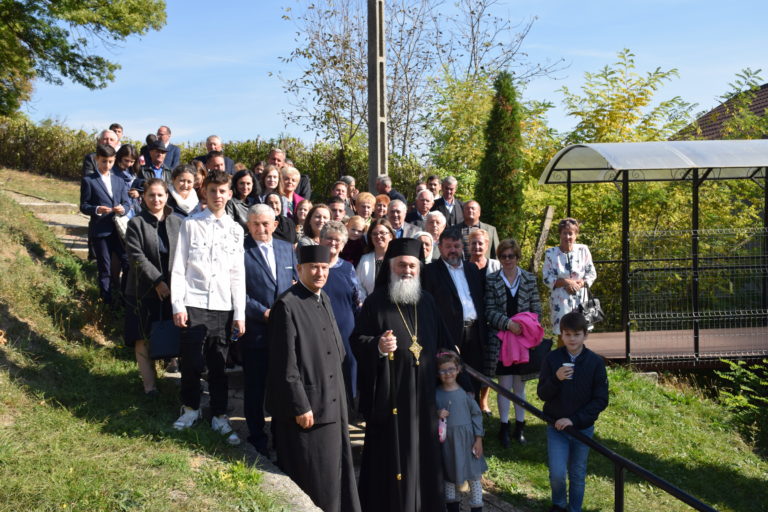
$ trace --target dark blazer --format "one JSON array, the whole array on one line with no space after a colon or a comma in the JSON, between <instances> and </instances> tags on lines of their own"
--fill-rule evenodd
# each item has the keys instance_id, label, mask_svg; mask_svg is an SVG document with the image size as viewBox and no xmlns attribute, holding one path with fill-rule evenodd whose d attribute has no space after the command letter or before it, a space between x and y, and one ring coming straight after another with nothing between
<instances>
[{"instance_id":1,"label":"dark blazer","mask_svg":"<svg viewBox=\"0 0 768 512\"><path fill-rule=\"evenodd\" d=\"M269 358L266 396L267 408L278 421L294 421L294 417L312 410L316 424L340 422L345 404L345 392L342 365L345 352L328 296L321 290L321 302L303 284L297 283L287 290L275 303L270 313L268 339Z\"/></svg>"},{"instance_id":2,"label":"dark blazer","mask_svg":"<svg viewBox=\"0 0 768 512\"><path fill-rule=\"evenodd\" d=\"M301 173L299 182L295 191L295 193L299 195L303 198L309 200L311 197L312 190L310 181L310 177L305 173Z\"/></svg>"},{"instance_id":3,"label":"dark blazer","mask_svg":"<svg viewBox=\"0 0 768 512\"><path fill-rule=\"evenodd\" d=\"M444 261L440 259L425 266L422 282L424 289L432 295L445 321L449 331L454 337L455 344L459 346L464 328L463 317L463 308L456 287ZM477 315L477 319L472 327L472 338L474 343L467 354L466 346L462 356L468 364L478 369L483 360L483 347L486 341L484 289L485 285L482 273L473 262L463 261L463 269Z\"/></svg>"},{"instance_id":4,"label":"dark blazer","mask_svg":"<svg viewBox=\"0 0 768 512\"><path fill-rule=\"evenodd\" d=\"M225 166L225 170L228 174L233 175L234 173L234 162L231 158L224 156ZM206 154L204 155L200 155L195 157L192 161L199 161L205 165L208 155Z\"/></svg>"},{"instance_id":5,"label":"dark blazer","mask_svg":"<svg viewBox=\"0 0 768 512\"><path fill-rule=\"evenodd\" d=\"M506 329L509 318L506 313L507 307L506 286L501 275L502 269L487 275L485 290L485 315L488 325L488 336L484 374L494 377L496 369L501 342L496 336L499 331ZM518 307L518 312L531 312L536 314L541 322L542 308L535 275L519 267L518 268L521 277L517 293Z\"/></svg>"},{"instance_id":6,"label":"dark blazer","mask_svg":"<svg viewBox=\"0 0 768 512\"><path fill-rule=\"evenodd\" d=\"M430 211L440 211L446 218L446 229L464 221L463 210L464 203L454 197L454 204L452 212L449 212L444 198L442 197L436 199Z\"/></svg>"},{"instance_id":7,"label":"dark blazer","mask_svg":"<svg viewBox=\"0 0 768 512\"><path fill-rule=\"evenodd\" d=\"M154 293L154 287L166 277L170 285L170 276L163 276L161 258L158 243L158 219L145 208L140 214L129 221L127 230L125 243L130 265L126 285L126 295L133 297L142 297L149 293ZM169 269L172 268L179 232L183 219L176 215L172 215L172 208L165 206L165 223L169 245Z\"/></svg>"},{"instance_id":8,"label":"dark blazer","mask_svg":"<svg viewBox=\"0 0 768 512\"><path fill-rule=\"evenodd\" d=\"M97 153L93 152L88 154L84 158L82 168L82 177L88 176L91 172L97 172L97 167L95 159Z\"/></svg>"},{"instance_id":9,"label":"dark blazer","mask_svg":"<svg viewBox=\"0 0 768 512\"><path fill-rule=\"evenodd\" d=\"M405 204L408 205L407 200L404 195L395 189L393 187L388 194L388 197L392 200L396 200L396 199L401 201Z\"/></svg>"},{"instance_id":10,"label":"dark blazer","mask_svg":"<svg viewBox=\"0 0 768 512\"><path fill-rule=\"evenodd\" d=\"M111 198L99 174L95 172L83 178L81 182L80 203L80 212L90 216L89 227L89 238L102 238L111 235L115 229L113 218L115 214L111 213L107 215L96 215L97 206L104 206L113 207L121 204L127 212L130 208L130 200L125 182L121 177L110 174L112 193Z\"/></svg>"},{"instance_id":11,"label":"dark blazer","mask_svg":"<svg viewBox=\"0 0 768 512\"><path fill-rule=\"evenodd\" d=\"M292 245L285 241L273 238L277 280L273 279L267 263L256 243L251 237L247 236L245 240L244 260L246 276L246 332L240 341L253 343L256 347L266 347L266 339L267 323L264 318L264 312L271 308L280 295L293 285L293 281L298 279L296 268L297 261Z\"/></svg>"},{"instance_id":12,"label":"dark blazer","mask_svg":"<svg viewBox=\"0 0 768 512\"><path fill-rule=\"evenodd\" d=\"M180 163L180 148L172 144L168 144L167 149L167 153L164 162L165 166L172 170Z\"/></svg>"},{"instance_id":13,"label":"dark blazer","mask_svg":"<svg viewBox=\"0 0 768 512\"><path fill-rule=\"evenodd\" d=\"M420 215L415 209L413 209L407 213L405 218L405 222L412 224L416 226L421 230L425 229L424 228L425 218Z\"/></svg>"}]
</instances>

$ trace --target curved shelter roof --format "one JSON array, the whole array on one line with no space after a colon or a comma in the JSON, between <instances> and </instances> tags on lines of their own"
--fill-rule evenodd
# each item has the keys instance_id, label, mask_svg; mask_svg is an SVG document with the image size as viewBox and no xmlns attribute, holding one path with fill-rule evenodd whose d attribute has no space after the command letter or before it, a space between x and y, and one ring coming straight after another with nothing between
<instances>
[{"instance_id":1,"label":"curved shelter roof","mask_svg":"<svg viewBox=\"0 0 768 512\"><path fill-rule=\"evenodd\" d=\"M622 179L624 171L628 171L629 180L634 182L653 181L683 181L693 179L693 169L704 171L706 178L718 180L764 178L768 164L768 139L752 140L674 141L578 144L569 146L561 150L551 159L540 178L539 184L567 184L570 176L570 183L597 183L618 181ZM700 173L699 178L705 177Z\"/></svg>"}]
</instances>

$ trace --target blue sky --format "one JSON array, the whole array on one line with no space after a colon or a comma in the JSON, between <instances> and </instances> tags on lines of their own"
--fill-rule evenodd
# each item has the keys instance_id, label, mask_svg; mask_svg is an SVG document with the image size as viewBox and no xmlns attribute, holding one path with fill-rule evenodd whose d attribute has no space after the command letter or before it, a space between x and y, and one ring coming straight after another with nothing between
<instances>
[{"instance_id":1,"label":"blue sky","mask_svg":"<svg viewBox=\"0 0 768 512\"><path fill-rule=\"evenodd\" d=\"M115 82L104 90L94 91L68 83L61 87L38 82L32 101L24 109L34 119L57 118L72 127L96 131L116 121L124 125L127 135L139 140L162 124L170 125L175 141L200 141L213 132L220 135L225 141L275 137L283 133L300 137L309 143L315 137L297 125L287 125L281 113L291 108L290 99L284 92L275 71L291 75L297 71L279 61L294 48L295 25L281 18L284 6L297 6L296 0L225 0L215 3L192 0L168 0L168 23L162 30L134 39L105 53L122 65ZM582 84L584 71L596 71L615 61L617 52L626 47L635 52L638 71L678 68L680 76L657 93L660 100L679 95L689 102L700 103L697 110L710 109L742 68L764 69L763 78L768 82L768 69L766 65L768 1L726 2L683 0L566 1L500 0L495 11L515 23L534 16L538 17L522 48L535 63L564 58L569 67L557 74L557 79L537 79L524 92L524 99L552 100L558 107L550 115L551 126L566 131L574 122L562 114L558 89L566 84L573 92Z\"/></svg>"}]
</instances>

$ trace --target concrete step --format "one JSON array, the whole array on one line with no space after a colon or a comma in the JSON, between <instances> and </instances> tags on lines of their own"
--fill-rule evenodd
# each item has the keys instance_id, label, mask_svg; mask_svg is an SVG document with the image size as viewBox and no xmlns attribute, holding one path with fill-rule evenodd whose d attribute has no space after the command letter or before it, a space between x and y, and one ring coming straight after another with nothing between
<instances>
[{"instance_id":1,"label":"concrete step","mask_svg":"<svg viewBox=\"0 0 768 512\"><path fill-rule=\"evenodd\" d=\"M74 255L86 261L88 257L88 250L87 237L83 237L78 235L66 234L59 234L57 237L67 249L71 251Z\"/></svg>"},{"instance_id":2,"label":"concrete step","mask_svg":"<svg viewBox=\"0 0 768 512\"><path fill-rule=\"evenodd\" d=\"M63 214L37 213L36 216L45 222L57 235L72 235L87 238L88 232L88 226L89 218L81 214Z\"/></svg>"},{"instance_id":3,"label":"concrete step","mask_svg":"<svg viewBox=\"0 0 768 512\"><path fill-rule=\"evenodd\" d=\"M76 214L79 210L79 206L71 203L62 203L49 201L36 197L7 190L3 191L21 205L26 207L34 213L53 214Z\"/></svg>"}]
</instances>

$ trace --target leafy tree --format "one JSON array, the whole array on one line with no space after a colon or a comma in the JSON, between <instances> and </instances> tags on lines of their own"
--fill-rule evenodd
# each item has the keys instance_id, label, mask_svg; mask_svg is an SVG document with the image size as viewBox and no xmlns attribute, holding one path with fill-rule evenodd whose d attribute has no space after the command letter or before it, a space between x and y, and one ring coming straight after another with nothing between
<instances>
[{"instance_id":1,"label":"leafy tree","mask_svg":"<svg viewBox=\"0 0 768 512\"><path fill-rule=\"evenodd\" d=\"M496 226L498 231L505 236L519 232L525 179L522 169L524 160L522 151L523 145L521 133L521 109L517 99L517 92L513 83L512 75L508 72L500 72L494 82L495 94L491 111L485 131L486 147L485 153L479 169L478 182L482 185L476 189L477 199L484 208L483 215L487 222Z\"/></svg>"},{"instance_id":2,"label":"leafy tree","mask_svg":"<svg viewBox=\"0 0 768 512\"><path fill-rule=\"evenodd\" d=\"M447 72L437 90L437 97L430 131L432 142L430 150L432 163L437 167L437 173L454 175L460 181L459 194L463 200L472 198L474 193L478 169L486 150L485 128L491 109L494 92L491 78L486 75L464 79L457 79Z\"/></svg>"},{"instance_id":3,"label":"leafy tree","mask_svg":"<svg viewBox=\"0 0 768 512\"><path fill-rule=\"evenodd\" d=\"M118 43L135 34L142 35L151 29L158 30L166 23L165 2L161 0L114 0L107 2L99 0L46 1L34 0L1 0L0 5L0 116L14 113L23 101L29 99L32 82L36 77L60 86L65 78L91 89L103 88L115 78L114 73L121 66L103 57L92 53L96 41L108 45Z\"/></svg>"},{"instance_id":4,"label":"leafy tree","mask_svg":"<svg viewBox=\"0 0 768 512\"><path fill-rule=\"evenodd\" d=\"M627 49L618 52L618 60L613 67L607 65L597 73L585 72L585 83L582 87L582 95L573 93L566 87L561 88L564 104L568 115L578 119L577 126L567 135L567 143L590 142L620 142L665 140L687 125L693 106L678 96L651 106L656 91L665 83L678 76L677 69L662 70L658 67L642 76L635 71L635 55Z\"/></svg>"}]
</instances>

